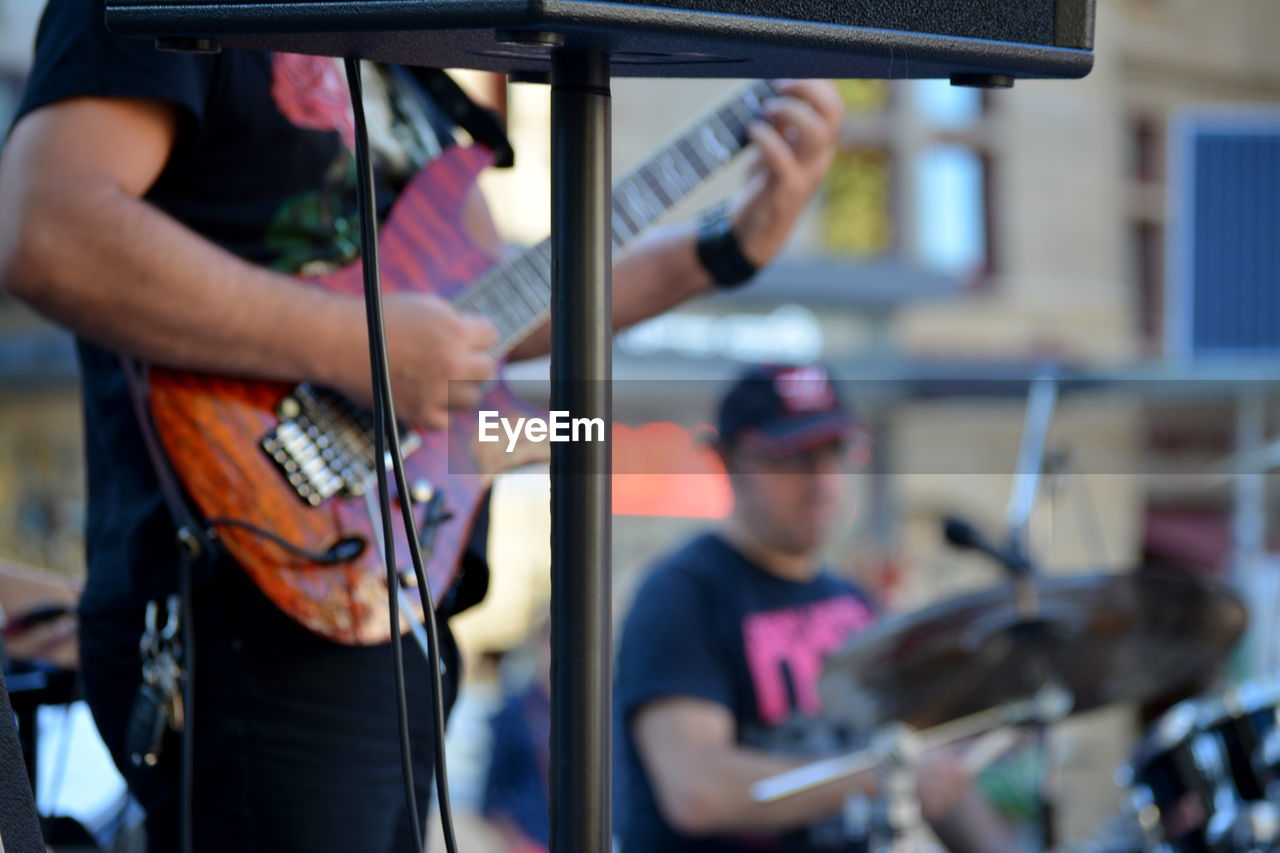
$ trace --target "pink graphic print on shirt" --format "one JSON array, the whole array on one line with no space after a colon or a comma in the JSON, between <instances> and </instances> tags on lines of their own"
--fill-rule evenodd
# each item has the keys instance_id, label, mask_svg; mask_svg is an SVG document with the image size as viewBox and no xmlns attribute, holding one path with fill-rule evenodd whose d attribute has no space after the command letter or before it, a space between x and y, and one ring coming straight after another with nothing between
<instances>
[{"instance_id":1,"label":"pink graphic print on shirt","mask_svg":"<svg viewBox=\"0 0 1280 853\"><path fill-rule=\"evenodd\" d=\"M839 649L849 636L866 628L875 617L868 606L852 595L815 602L811 604L751 614L744 619L743 627L746 658L754 685L760 719L768 726L783 723L795 710L811 716L821 713L822 708L817 686L825 658ZM789 670L797 704L794 709L790 705L784 668Z\"/></svg>"},{"instance_id":2,"label":"pink graphic print on shirt","mask_svg":"<svg viewBox=\"0 0 1280 853\"><path fill-rule=\"evenodd\" d=\"M354 118L346 82L336 62L330 57L278 53L273 55L271 95L281 113L295 125L311 130L339 132L348 149L354 150Z\"/></svg>"}]
</instances>

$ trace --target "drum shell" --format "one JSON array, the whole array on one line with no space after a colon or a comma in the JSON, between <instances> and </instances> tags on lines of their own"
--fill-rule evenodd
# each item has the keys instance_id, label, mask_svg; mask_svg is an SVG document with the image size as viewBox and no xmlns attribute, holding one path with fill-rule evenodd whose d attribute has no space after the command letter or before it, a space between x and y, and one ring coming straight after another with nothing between
<instances>
[{"instance_id":1,"label":"drum shell","mask_svg":"<svg viewBox=\"0 0 1280 853\"><path fill-rule=\"evenodd\" d=\"M1240 799L1247 802L1280 800L1280 684L1272 682L1246 682L1204 708L1200 726L1220 739L1229 761L1230 772Z\"/></svg>"},{"instance_id":2,"label":"drum shell","mask_svg":"<svg viewBox=\"0 0 1280 853\"><path fill-rule=\"evenodd\" d=\"M1139 745L1121 776L1121 782L1129 787L1133 805L1148 841L1156 849L1173 853L1232 853L1231 832L1237 817L1237 797L1229 768L1230 764L1223 738L1202 728L1206 705L1205 700L1189 700L1173 707L1156 723L1152 731Z\"/></svg>"}]
</instances>

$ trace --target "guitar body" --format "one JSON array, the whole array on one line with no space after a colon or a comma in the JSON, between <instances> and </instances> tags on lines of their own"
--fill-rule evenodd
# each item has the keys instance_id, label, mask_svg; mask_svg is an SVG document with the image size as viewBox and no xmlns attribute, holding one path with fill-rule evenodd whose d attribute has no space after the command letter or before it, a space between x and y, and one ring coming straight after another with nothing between
<instances>
[{"instance_id":1,"label":"guitar body","mask_svg":"<svg viewBox=\"0 0 1280 853\"><path fill-rule=\"evenodd\" d=\"M215 525L222 543L272 602L310 630L342 644L371 645L389 640L386 577L378 546L377 497L372 485L365 496L336 494L310 504L292 484L262 442L282 426L281 406L297 386L156 368L151 373L151 409L157 432L180 479L205 519L229 519L254 525L308 551L321 554L342 540L356 537L366 544L358 557L334 566L310 561L239 525ZM397 200L380 234L379 253L384 292L419 291L449 298L494 265L494 260L473 243L463 228L463 206L479 172L491 162L489 152L477 146L452 146L416 175ZM466 548L474 515L496 472L522 461L497 453L478 454L476 413L454 413L449 431L417 431L421 445L404 459L408 484L424 482L443 494L448 519L439 524L427 562L427 573L437 605L449 587ZM359 260L343 269L307 279L313 285L356 297L363 293L361 266ZM529 409L499 382L487 394L481 407L518 417ZM410 568L411 559L391 472L396 567ZM414 505L420 526L424 507Z\"/></svg>"}]
</instances>

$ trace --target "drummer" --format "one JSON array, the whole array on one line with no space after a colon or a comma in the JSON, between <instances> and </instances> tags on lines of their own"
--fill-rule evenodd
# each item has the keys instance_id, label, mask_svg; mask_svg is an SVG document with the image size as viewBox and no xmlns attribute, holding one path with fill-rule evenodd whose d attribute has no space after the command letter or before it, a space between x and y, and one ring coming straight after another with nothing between
<instances>
[{"instance_id":1,"label":"drummer","mask_svg":"<svg viewBox=\"0 0 1280 853\"><path fill-rule=\"evenodd\" d=\"M734 497L733 512L717 530L701 534L656 565L638 592L621 637L615 681L617 826L622 853L662 851L864 851L857 824L842 817L850 800L875 793L875 776L867 773L768 804L753 803L748 788L757 781L801 765L815 757L865 746L867 732L852 732L825 715L816 685L825 657L876 619L876 605L861 589L824 569L817 554L837 523L836 512L851 469L846 445L858 426L823 366L760 366L749 369L731 387L719 407L717 449L728 473ZM936 753L923 759L917 789L922 813L949 850L991 852L1012 848L1011 834L954 763Z\"/></svg>"}]
</instances>

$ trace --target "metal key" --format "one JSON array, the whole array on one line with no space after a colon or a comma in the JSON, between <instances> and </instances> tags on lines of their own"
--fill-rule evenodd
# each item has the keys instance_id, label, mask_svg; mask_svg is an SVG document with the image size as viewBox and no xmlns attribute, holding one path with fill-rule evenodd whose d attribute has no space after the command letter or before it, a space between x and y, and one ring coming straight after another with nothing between
<instances>
[{"instance_id":1,"label":"metal key","mask_svg":"<svg viewBox=\"0 0 1280 853\"><path fill-rule=\"evenodd\" d=\"M183 726L184 712L182 700L182 672L171 651L167 647L162 649L154 661L155 687L161 699L161 707L167 724L175 731L180 732Z\"/></svg>"}]
</instances>

